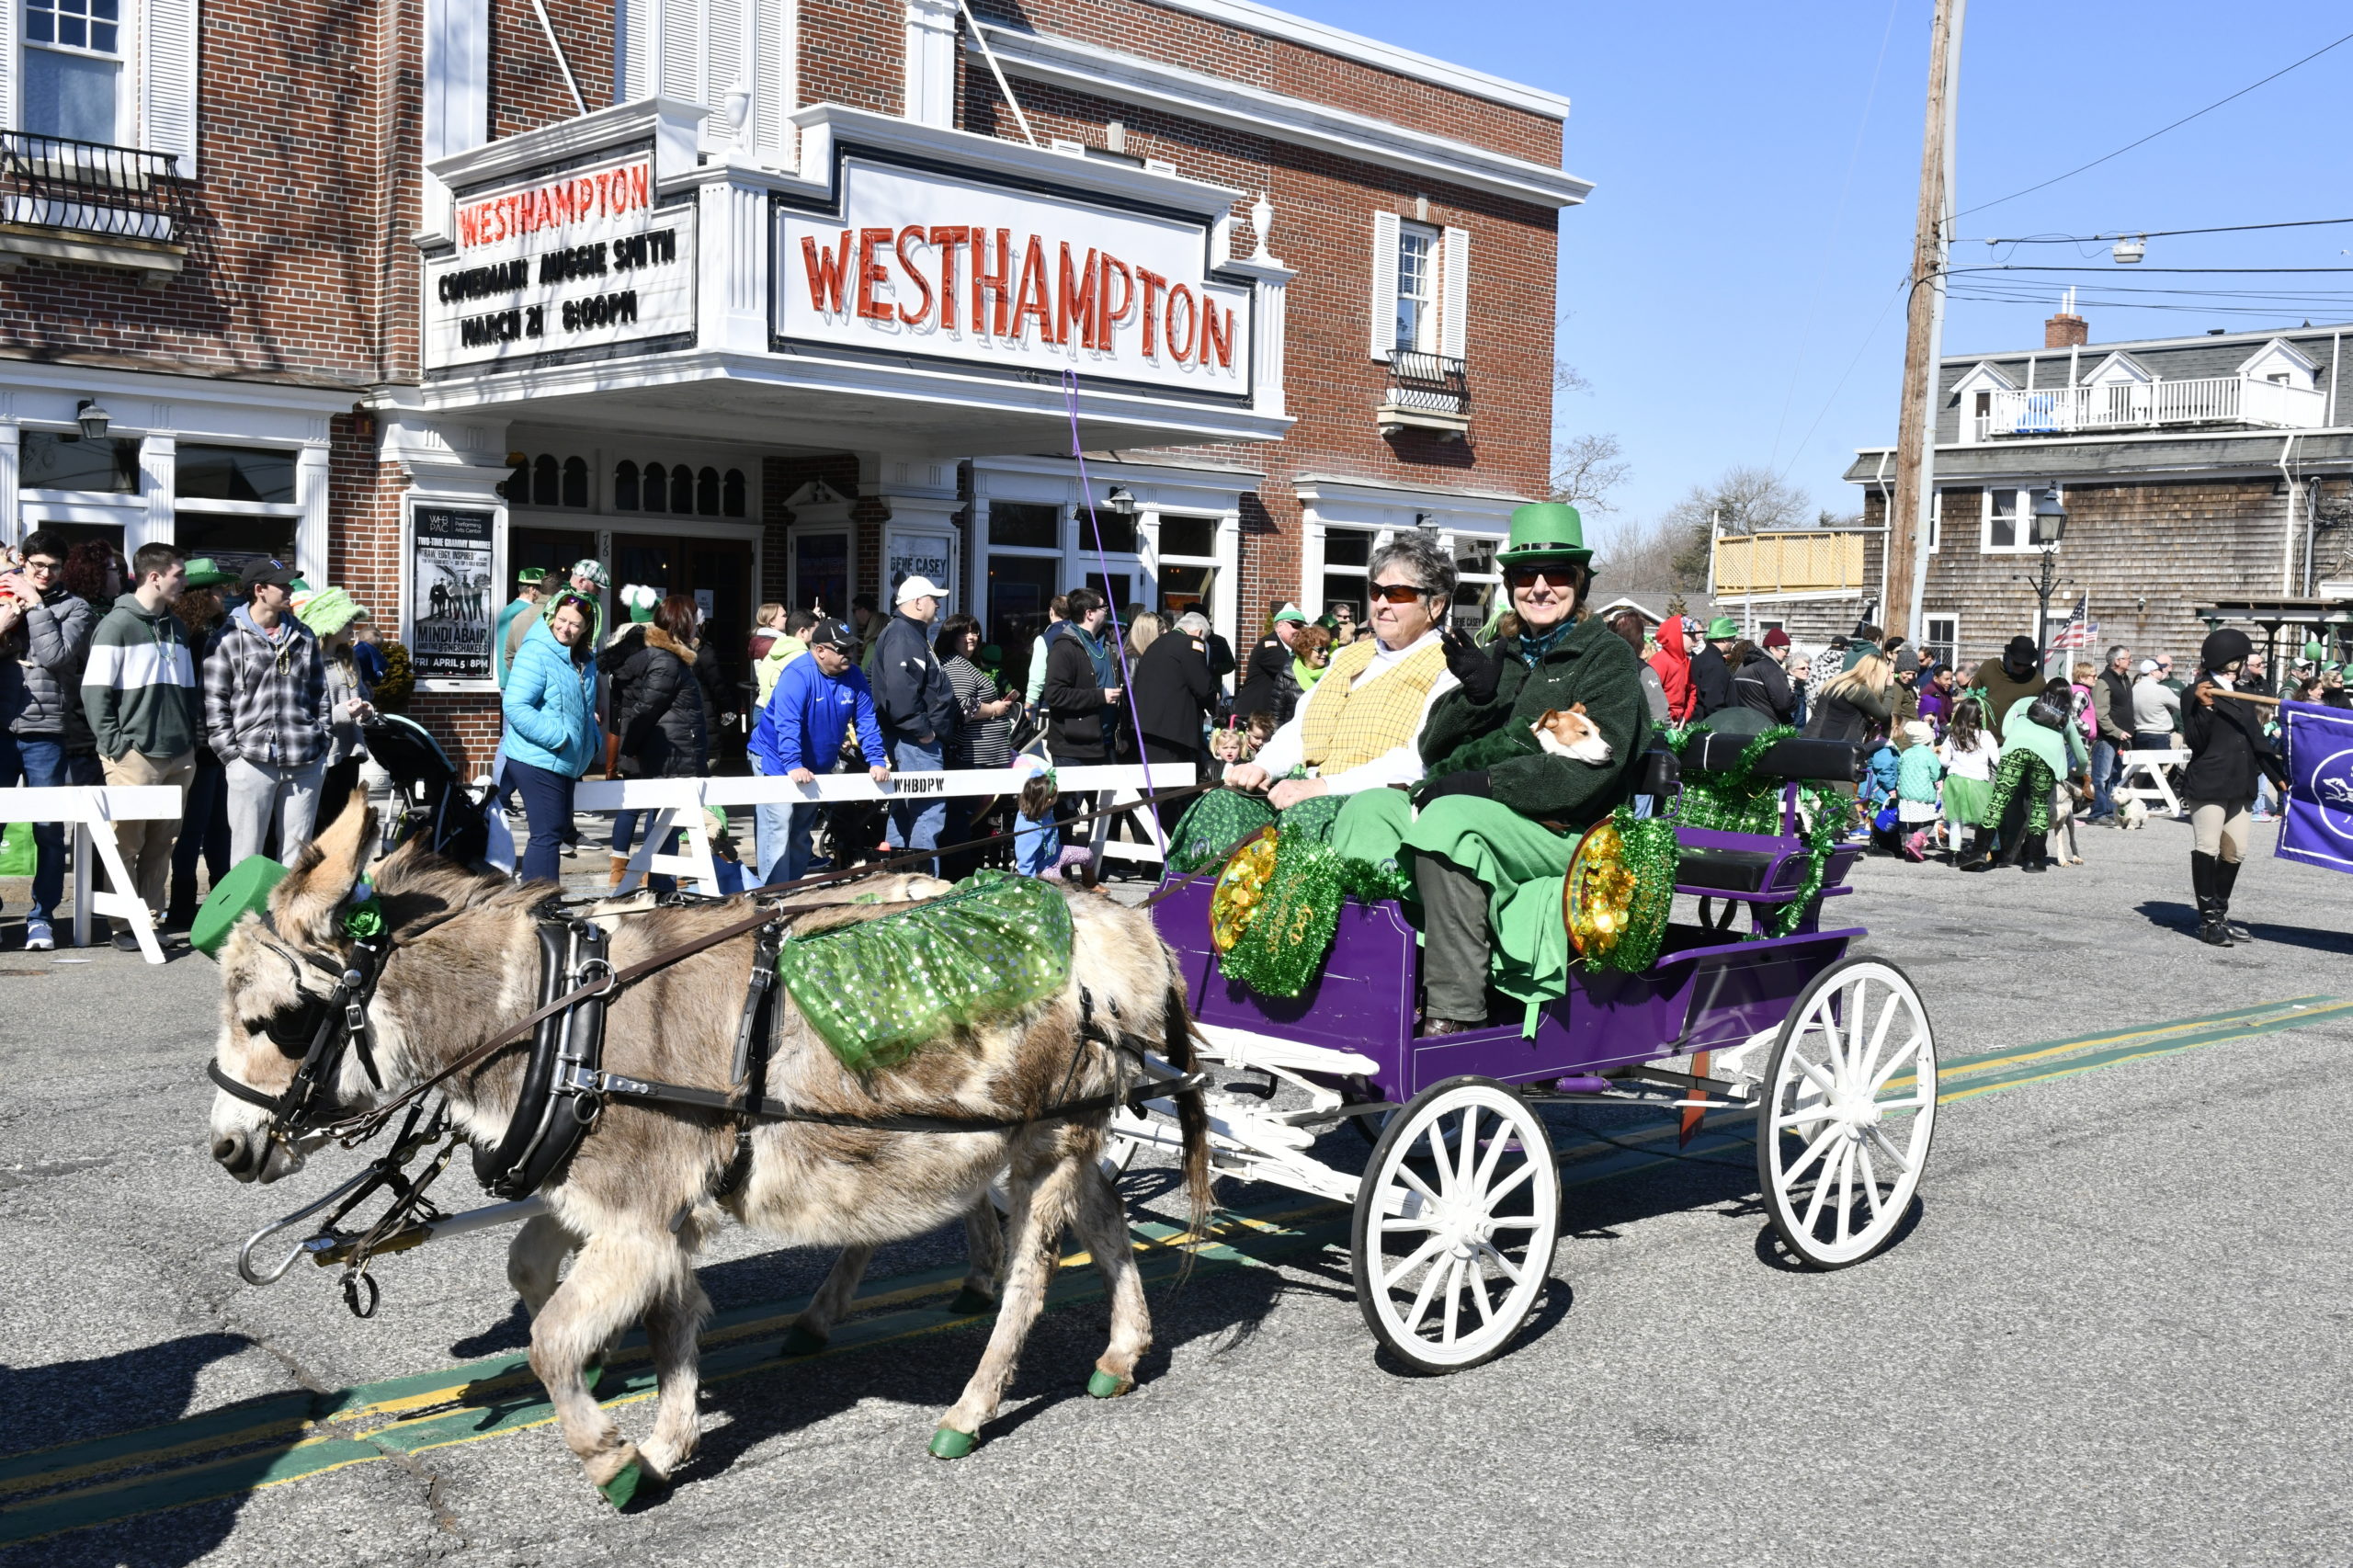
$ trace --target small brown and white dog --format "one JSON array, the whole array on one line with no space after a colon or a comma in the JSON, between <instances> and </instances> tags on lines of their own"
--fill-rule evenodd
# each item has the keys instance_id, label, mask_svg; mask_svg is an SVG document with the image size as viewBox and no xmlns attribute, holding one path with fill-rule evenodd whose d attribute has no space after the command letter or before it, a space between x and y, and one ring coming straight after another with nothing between
<instances>
[{"instance_id":1,"label":"small brown and white dog","mask_svg":"<svg viewBox=\"0 0 2353 1568\"><path fill-rule=\"evenodd\" d=\"M1565 710L1549 710L1529 727L1545 752L1595 764L1608 763L1612 758L1612 749L1579 703Z\"/></svg>"}]
</instances>

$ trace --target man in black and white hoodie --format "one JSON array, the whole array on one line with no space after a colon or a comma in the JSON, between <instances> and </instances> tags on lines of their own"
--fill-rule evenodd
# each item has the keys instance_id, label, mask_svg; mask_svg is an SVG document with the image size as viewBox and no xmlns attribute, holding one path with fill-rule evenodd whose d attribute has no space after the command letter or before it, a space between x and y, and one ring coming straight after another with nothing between
<instances>
[{"instance_id":1,"label":"man in black and white hoodie","mask_svg":"<svg viewBox=\"0 0 2353 1568\"><path fill-rule=\"evenodd\" d=\"M290 865L312 837L330 734L325 672L315 638L290 611L290 601L295 570L273 559L249 564L239 582L247 600L223 623L217 646L203 665L205 738L223 763L234 859L263 852L274 824L278 835L278 859Z\"/></svg>"}]
</instances>

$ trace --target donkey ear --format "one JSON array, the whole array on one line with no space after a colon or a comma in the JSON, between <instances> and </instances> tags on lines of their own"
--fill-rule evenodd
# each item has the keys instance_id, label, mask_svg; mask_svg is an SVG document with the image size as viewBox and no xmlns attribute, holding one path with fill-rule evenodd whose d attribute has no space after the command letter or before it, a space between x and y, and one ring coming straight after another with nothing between
<instances>
[{"instance_id":1,"label":"donkey ear","mask_svg":"<svg viewBox=\"0 0 2353 1568\"><path fill-rule=\"evenodd\" d=\"M331 949L337 945L339 931L338 914L361 879L374 836L376 815L363 790L355 790L340 816L302 850L290 872L278 884L271 896L271 912L280 932L295 940Z\"/></svg>"}]
</instances>

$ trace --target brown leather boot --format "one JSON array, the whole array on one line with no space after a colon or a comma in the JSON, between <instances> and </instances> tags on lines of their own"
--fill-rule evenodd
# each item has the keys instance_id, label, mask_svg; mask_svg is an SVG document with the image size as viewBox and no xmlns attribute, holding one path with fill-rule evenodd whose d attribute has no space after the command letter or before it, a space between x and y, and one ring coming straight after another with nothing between
<instances>
[{"instance_id":1,"label":"brown leather boot","mask_svg":"<svg viewBox=\"0 0 2353 1568\"><path fill-rule=\"evenodd\" d=\"M630 857L616 853L610 855L610 872L608 891L618 891L628 869Z\"/></svg>"}]
</instances>

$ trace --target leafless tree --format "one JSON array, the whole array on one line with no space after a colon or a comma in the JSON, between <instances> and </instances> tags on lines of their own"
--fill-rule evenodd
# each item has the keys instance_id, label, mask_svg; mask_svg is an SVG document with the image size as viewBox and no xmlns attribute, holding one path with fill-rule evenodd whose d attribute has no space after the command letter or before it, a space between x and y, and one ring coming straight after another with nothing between
<instances>
[{"instance_id":1,"label":"leafless tree","mask_svg":"<svg viewBox=\"0 0 2353 1568\"><path fill-rule=\"evenodd\" d=\"M1613 434L1591 433L1575 437L1554 447L1550 491L1552 500L1574 504L1585 514L1608 514L1615 509L1609 495L1629 477L1631 464L1623 460L1621 444Z\"/></svg>"}]
</instances>

